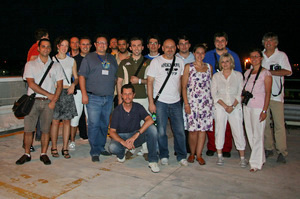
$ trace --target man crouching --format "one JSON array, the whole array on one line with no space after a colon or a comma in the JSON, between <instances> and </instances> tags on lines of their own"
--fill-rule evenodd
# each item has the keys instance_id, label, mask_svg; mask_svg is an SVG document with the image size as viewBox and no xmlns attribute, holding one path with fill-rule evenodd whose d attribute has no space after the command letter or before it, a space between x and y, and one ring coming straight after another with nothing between
<instances>
[{"instance_id":1,"label":"man crouching","mask_svg":"<svg viewBox=\"0 0 300 199\"><path fill-rule=\"evenodd\" d=\"M121 95L123 100L122 104L121 104L114 109L112 116L109 133L112 139L109 147L109 151L117 156L117 160L122 163L125 161L125 149L130 150L140 146L147 141L149 166L152 172L156 173L160 171L157 162L158 162L157 147L157 129L153 124L154 122L143 106L138 103L133 102L133 98L135 97L135 89L131 84L127 84L121 87ZM145 120L142 126L140 124L141 120Z\"/></svg>"}]
</instances>

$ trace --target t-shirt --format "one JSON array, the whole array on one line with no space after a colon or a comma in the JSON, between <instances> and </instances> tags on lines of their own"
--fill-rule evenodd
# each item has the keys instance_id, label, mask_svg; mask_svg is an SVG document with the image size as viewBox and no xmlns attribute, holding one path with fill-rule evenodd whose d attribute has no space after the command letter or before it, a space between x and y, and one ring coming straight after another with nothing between
<instances>
[{"instance_id":1,"label":"t-shirt","mask_svg":"<svg viewBox=\"0 0 300 199\"><path fill-rule=\"evenodd\" d=\"M87 54L83 59L78 73L80 76L84 76L86 81L86 88L87 92L91 93L98 96L113 96L114 94L114 90L116 78L116 74L118 67L117 61L113 55L106 53L106 55L99 55L95 52L94 52ZM103 61L107 62L105 63L107 64L103 64Z\"/></svg>"},{"instance_id":2,"label":"t-shirt","mask_svg":"<svg viewBox=\"0 0 300 199\"><path fill-rule=\"evenodd\" d=\"M126 112L124 109L123 104L118 105L113 111L111 121L110 128L116 129L117 133L129 133L137 130L140 129L140 124L141 120L145 120L145 118L149 115L143 106L138 103L133 102L130 112Z\"/></svg>"},{"instance_id":3,"label":"t-shirt","mask_svg":"<svg viewBox=\"0 0 300 199\"><path fill-rule=\"evenodd\" d=\"M265 99L265 86L264 81L266 76L271 76L271 73L267 70L262 70L259 75L258 79L257 79L252 92L253 96L249 101L247 105L248 107L253 108L258 108L262 109L264 105ZM251 74L250 78L249 79L245 88L245 90L251 92L255 78L257 74ZM252 69L250 69L245 72L244 77L245 77L244 84L246 83L248 77L251 70Z\"/></svg>"},{"instance_id":4,"label":"t-shirt","mask_svg":"<svg viewBox=\"0 0 300 199\"><path fill-rule=\"evenodd\" d=\"M184 63L182 59L176 57L176 59L174 67L172 73L161 94L158 99L158 101L165 103L171 104L180 101L181 85L181 76L183 75L184 67ZM162 85L166 78L169 70L170 70L171 66L173 60L169 60L164 58L162 54L161 56L158 57L153 59L150 64L147 75L155 78L153 86L153 97L155 98Z\"/></svg>"},{"instance_id":5,"label":"t-shirt","mask_svg":"<svg viewBox=\"0 0 300 199\"><path fill-rule=\"evenodd\" d=\"M124 80L124 84L127 84L129 81L131 76L135 75L136 72L142 62L144 63L143 64L137 76L138 78L143 79L144 79L145 73L146 70L149 65L151 60L145 58L143 62L143 58L142 55L139 60L135 61L131 56L129 59L122 60L120 64L118 69L117 76L123 79ZM145 89L145 84L133 84L133 87L134 85L136 95L135 96L136 99L147 98L146 87Z\"/></svg>"},{"instance_id":6,"label":"t-shirt","mask_svg":"<svg viewBox=\"0 0 300 199\"><path fill-rule=\"evenodd\" d=\"M74 59L71 57L67 56L63 59L61 59L57 58L59 62L59 63L63 69L63 73L67 75L66 76L64 75L63 85L71 85L71 78L73 73ZM55 57L53 57L53 61L57 63L57 61Z\"/></svg>"},{"instance_id":7,"label":"t-shirt","mask_svg":"<svg viewBox=\"0 0 300 199\"><path fill-rule=\"evenodd\" d=\"M33 56L35 56L39 55L38 46L38 45L36 42L35 45L34 43L30 49L29 49L27 57L27 62L31 60L29 59Z\"/></svg>"},{"instance_id":8,"label":"t-shirt","mask_svg":"<svg viewBox=\"0 0 300 199\"><path fill-rule=\"evenodd\" d=\"M266 56L264 52L265 50L263 51L263 55L262 66L267 69L270 70L270 66L274 64L277 64L281 66L281 68L292 72L291 67L287 56L284 52L280 51L276 48L274 53L269 57ZM271 100L282 102L284 102L284 76L274 76L273 74L272 78L273 82L272 83L272 91ZM281 87L282 87L282 90L280 95L278 95Z\"/></svg>"}]
</instances>

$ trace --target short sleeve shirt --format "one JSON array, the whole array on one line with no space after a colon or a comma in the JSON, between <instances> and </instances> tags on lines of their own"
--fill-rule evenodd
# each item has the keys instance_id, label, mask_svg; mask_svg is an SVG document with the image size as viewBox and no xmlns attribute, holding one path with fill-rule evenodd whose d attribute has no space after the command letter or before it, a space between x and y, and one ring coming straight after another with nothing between
<instances>
[{"instance_id":1,"label":"short sleeve shirt","mask_svg":"<svg viewBox=\"0 0 300 199\"><path fill-rule=\"evenodd\" d=\"M127 84L129 81L131 76L134 76L141 63L143 62L143 65L142 66L137 76L138 78L143 79L144 79L145 73L146 70L149 65L151 60L147 59L146 59L143 61L143 57L136 61L131 57L128 59L122 60L119 66L117 74L118 77L123 79L127 81L123 83ZM145 89L145 84L133 84L133 87L134 85L136 95L135 96L136 99L147 98L146 87Z\"/></svg>"},{"instance_id":2,"label":"short sleeve shirt","mask_svg":"<svg viewBox=\"0 0 300 199\"><path fill-rule=\"evenodd\" d=\"M114 95L116 76L118 65L116 60L114 56L110 54L106 53L106 55L99 55L95 52L93 52L88 54L83 58L78 74L78 75L83 76L85 77L86 83L86 91L94 94L98 96L112 96ZM102 63L105 59L109 66Z\"/></svg>"},{"instance_id":3,"label":"short sleeve shirt","mask_svg":"<svg viewBox=\"0 0 300 199\"><path fill-rule=\"evenodd\" d=\"M129 133L137 130L140 129L140 124L141 120L145 120L145 118L149 115L143 106L138 103L133 102L131 111L130 112L126 112L123 107L123 104L121 104L115 108L112 114L111 125L110 123L110 128L116 129L117 133Z\"/></svg>"},{"instance_id":4,"label":"short sleeve shirt","mask_svg":"<svg viewBox=\"0 0 300 199\"><path fill-rule=\"evenodd\" d=\"M184 68L184 64L183 60L177 57L176 58L175 65L168 81L157 101L170 104L178 102L180 100L181 86L181 77L183 74ZM154 77L153 95L154 97L155 98L160 89L168 74L169 69L170 71L171 65L173 60L169 60L164 58L162 54L161 56L158 57L153 59L150 64L147 75L153 77Z\"/></svg>"},{"instance_id":5,"label":"short sleeve shirt","mask_svg":"<svg viewBox=\"0 0 300 199\"><path fill-rule=\"evenodd\" d=\"M28 78L33 78L35 83L38 84L42 78L48 67L51 62L51 58L49 56L46 64L44 64L41 60L39 56L38 58L32 61L27 62L25 66L23 77L25 81ZM41 86L41 88L42 88L50 93L54 94L56 89L55 85L57 81L65 79L64 78L63 72L61 67L58 63L54 63L52 66L45 79ZM30 95L34 93L34 92L29 86L28 89L27 94ZM37 93L36 97L47 97L38 93Z\"/></svg>"}]
</instances>

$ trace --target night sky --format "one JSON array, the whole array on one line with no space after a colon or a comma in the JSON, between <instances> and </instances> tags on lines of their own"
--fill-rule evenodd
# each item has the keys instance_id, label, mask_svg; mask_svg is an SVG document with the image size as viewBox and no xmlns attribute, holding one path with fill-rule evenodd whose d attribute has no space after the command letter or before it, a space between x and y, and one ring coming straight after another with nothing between
<instances>
[{"instance_id":1,"label":"night sky","mask_svg":"<svg viewBox=\"0 0 300 199\"><path fill-rule=\"evenodd\" d=\"M108 1L92 0L79 1L73 0L13 1L0 2L1 48L0 60L18 60L25 61L29 49L34 42L34 31L38 28L47 28L52 42L57 36L88 36L92 38L99 33L104 33L112 37L127 36L125 37L139 36L146 39L149 34L158 34L162 39L171 38L176 39L179 35L184 34L188 36L192 45L204 42L208 44L209 49L214 49L213 36L215 32L224 31L228 33L229 37L228 47L239 54L242 61L247 55L250 48L257 47L262 48L261 41L263 34L270 31L279 34L279 49L287 53L291 63L300 63L299 56L299 19L300 1L255 1L251 0L229 1L194 1L187 0L175 1L166 0L138 1L120 1L114 0Z\"/></svg>"}]
</instances>

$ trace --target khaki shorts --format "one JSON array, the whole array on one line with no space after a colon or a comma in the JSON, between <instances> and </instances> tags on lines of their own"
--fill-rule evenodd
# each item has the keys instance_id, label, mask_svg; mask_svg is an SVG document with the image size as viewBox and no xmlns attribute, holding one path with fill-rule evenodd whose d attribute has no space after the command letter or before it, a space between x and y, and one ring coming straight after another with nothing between
<instances>
[{"instance_id":1,"label":"khaki shorts","mask_svg":"<svg viewBox=\"0 0 300 199\"><path fill-rule=\"evenodd\" d=\"M29 115L25 116L24 121L24 132L34 132L36 129L36 127L38 119L40 119L40 124L41 132L44 133L48 133L50 132L50 128L53 117L53 110L48 107L48 105L50 102L50 100L42 100L36 99L33 106L31 111Z\"/></svg>"}]
</instances>

